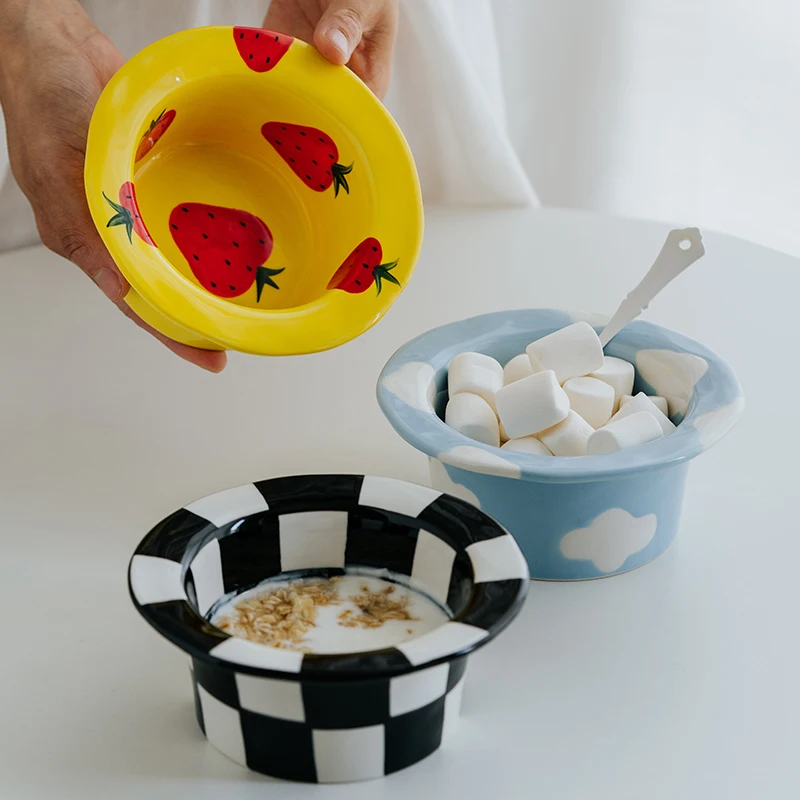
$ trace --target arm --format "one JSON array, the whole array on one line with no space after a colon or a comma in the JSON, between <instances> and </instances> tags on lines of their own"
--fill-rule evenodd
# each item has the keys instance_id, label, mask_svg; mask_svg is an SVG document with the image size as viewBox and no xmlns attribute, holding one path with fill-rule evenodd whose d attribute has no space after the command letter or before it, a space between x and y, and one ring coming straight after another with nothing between
<instances>
[{"instance_id":1,"label":"arm","mask_svg":"<svg viewBox=\"0 0 800 800\"><path fill-rule=\"evenodd\" d=\"M185 347L155 332L133 314L123 300L129 286L106 250L90 217L82 185L86 140L92 112L101 90L124 61L118 50L91 22L76 0L0 0L0 101L6 121L9 157L13 174L32 207L42 242L51 250L76 264L126 315L182 357L206 369L217 372L225 366L225 355Z\"/></svg>"}]
</instances>

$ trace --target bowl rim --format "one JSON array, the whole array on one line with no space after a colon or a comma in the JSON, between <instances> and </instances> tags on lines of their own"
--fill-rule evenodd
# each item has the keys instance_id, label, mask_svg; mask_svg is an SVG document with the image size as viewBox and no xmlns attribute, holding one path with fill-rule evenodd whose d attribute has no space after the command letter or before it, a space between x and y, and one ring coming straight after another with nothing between
<instances>
[{"instance_id":1,"label":"bowl rim","mask_svg":"<svg viewBox=\"0 0 800 800\"><path fill-rule=\"evenodd\" d=\"M132 602L144 619L167 639L194 658L241 673L297 681L335 681L385 679L427 669L467 655L495 638L519 613L527 592L529 576L527 562L513 537L494 519L465 501L430 488L398 479L361 475L294 475L268 479L218 492L181 508L155 525L137 546L128 566L128 588ZM434 657L410 660L396 647L337 654L300 654L236 638L212 625L189 600L185 587L192 559L210 542L233 534L241 521L255 515L279 516L305 511L344 510L350 513L358 507L380 512L387 521L434 532L437 525L464 539L463 549L474 568L476 562L468 545L503 538L506 578L488 577L473 583L468 600L458 614L422 636L441 640ZM244 643L247 650L265 658L270 667L257 666L217 648L228 642ZM362 489L367 486L381 498L400 494L401 501L360 502ZM470 627L468 639L449 640L450 622ZM419 510L416 517L397 508L408 505ZM158 600L149 599L156 584L159 588ZM438 520L437 524L420 515L427 514ZM502 583L501 591L492 591Z\"/></svg>"},{"instance_id":2,"label":"bowl rim","mask_svg":"<svg viewBox=\"0 0 800 800\"><path fill-rule=\"evenodd\" d=\"M398 162L403 164L403 180L392 187L394 193L408 190L407 206L417 210L405 220L403 240L408 242L403 284L373 307L356 314L345 293L327 292L303 305L272 309L250 308L213 295L178 271L158 248L133 239L132 245L118 228L107 228L109 209L102 193L116 192L125 182L134 180L134 158L141 131L146 131L152 109L137 73L161 63L181 63L181 53L195 52L214 44L213 37L239 30L245 26L207 26L180 31L149 44L125 63L104 88L95 107L89 129L84 172L85 191L92 219L105 246L133 289L145 303L181 329L203 337L213 346L259 355L296 355L328 350L353 340L371 328L385 315L412 278L421 249L424 225L421 189L411 149L395 120L362 80L348 68L329 63L312 46L296 38L279 64L268 73L242 73L243 63L237 54L210 61L207 73L189 74L189 70L178 70L183 79L203 79L208 76L245 75L255 80L270 81L287 69L309 74L308 84L319 97L339 96L342 103L351 105L360 126L373 125L382 141L396 141ZM318 325L309 325L309 317L318 317ZM123 119L119 108L128 109ZM125 130L115 137L110 131Z\"/></svg>"},{"instance_id":3,"label":"bowl rim","mask_svg":"<svg viewBox=\"0 0 800 800\"><path fill-rule=\"evenodd\" d=\"M414 338L399 348L388 361L379 376L376 392L379 406L393 428L412 446L444 464L475 473L547 483L590 482L618 478L665 468L690 460L713 445L732 428L744 408L742 388L730 365L710 348L682 334L648 321L636 320L625 327L607 347L641 338L660 341L664 349L700 357L707 362L707 375L713 383L715 392L727 396L731 407L727 426L701 433L696 426L698 419L710 411L697 400L704 394L699 382L690 400L686 413L675 431L656 441L607 456L549 457L503 450L475 441L451 429L434 411L432 394L427 395L427 407L411 404L387 388L387 380L409 364L429 364L432 381L445 376L449 359L457 353L472 349L481 352L481 346L470 347L470 343L485 344L509 333L520 333L519 326L557 329L576 322L596 319L599 315L566 312L548 307L492 312L438 326ZM553 325L536 321L538 316L560 321ZM602 325L592 325L600 333Z\"/></svg>"}]
</instances>

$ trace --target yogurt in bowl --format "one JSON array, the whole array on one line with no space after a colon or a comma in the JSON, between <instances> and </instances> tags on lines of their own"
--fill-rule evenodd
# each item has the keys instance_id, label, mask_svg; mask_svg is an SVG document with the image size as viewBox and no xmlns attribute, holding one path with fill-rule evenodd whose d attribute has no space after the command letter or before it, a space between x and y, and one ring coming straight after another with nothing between
<instances>
[{"instance_id":1,"label":"yogurt in bowl","mask_svg":"<svg viewBox=\"0 0 800 800\"><path fill-rule=\"evenodd\" d=\"M408 586L403 576L381 571L387 577L381 577L358 570L327 578L312 578L268 580L252 589L221 600L208 616L213 625L233 635L279 648L314 654L327 654L371 651L395 646L427 633L444 624L450 617L446 610L427 595Z\"/></svg>"}]
</instances>

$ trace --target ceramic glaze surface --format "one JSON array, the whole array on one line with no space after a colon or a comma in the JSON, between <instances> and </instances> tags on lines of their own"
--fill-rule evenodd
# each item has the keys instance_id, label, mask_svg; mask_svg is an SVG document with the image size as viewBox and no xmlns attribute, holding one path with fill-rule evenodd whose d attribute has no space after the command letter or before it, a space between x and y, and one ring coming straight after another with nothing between
<instances>
[{"instance_id":1,"label":"ceramic glaze surface","mask_svg":"<svg viewBox=\"0 0 800 800\"><path fill-rule=\"evenodd\" d=\"M467 439L446 426L440 417L447 399L446 382L448 362L461 351L478 351L494 357L503 364L524 350L531 341L588 316L547 309L494 313L434 329L402 347L387 364L378 383L378 400L387 418L404 439L430 457L432 484L477 504L511 531L527 558L533 578L571 580L601 577L637 568L665 551L677 533L688 462L732 429L744 406L741 388L730 367L712 351L687 337L641 320L629 324L605 347L605 354L627 360L638 367L634 391L667 396L677 430L662 439L608 456L552 458L495 449Z\"/></svg>"},{"instance_id":2,"label":"ceramic glaze surface","mask_svg":"<svg viewBox=\"0 0 800 800\"><path fill-rule=\"evenodd\" d=\"M159 632L191 656L197 720L211 743L234 761L273 776L312 782L352 781L378 777L411 765L435 751L457 717L467 655L499 634L519 612L530 578L525 559L511 536L498 523L469 504L435 490L385 478L335 475L280 478L225 491L182 508L156 526L137 548L129 568L130 593L139 612ZM341 576L348 570L403 577L403 582L447 609L449 620L401 641L360 651L309 653L281 649L231 636L208 621L218 604L267 580Z\"/></svg>"},{"instance_id":3,"label":"ceramic glaze surface","mask_svg":"<svg viewBox=\"0 0 800 800\"><path fill-rule=\"evenodd\" d=\"M304 42L258 28L193 28L154 43L126 63L112 79L97 102L88 137L85 182L90 211L104 243L132 287L126 302L147 322L178 341L212 349L227 348L268 355L307 353L338 346L368 329L383 316L410 279L422 242L422 202L411 151L389 113L352 71L332 65Z\"/></svg>"}]
</instances>

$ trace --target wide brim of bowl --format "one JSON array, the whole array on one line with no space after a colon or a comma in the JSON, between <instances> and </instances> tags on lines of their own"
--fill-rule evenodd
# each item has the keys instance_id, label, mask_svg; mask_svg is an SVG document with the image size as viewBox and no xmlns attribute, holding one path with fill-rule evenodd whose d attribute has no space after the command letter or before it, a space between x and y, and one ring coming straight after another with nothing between
<instances>
[{"instance_id":1,"label":"wide brim of bowl","mask_svg":"<svg viewBox=\"0 0 800 800\"><path fill-rule=\"evenodd\" d=\"M137 610L151 626L194 658L250 674L296 681L359 680L386 678L422 670L462 657L492 640L514 619L523 604L529 580L528 566L513 537L496 521L470 504L430 488L392 479L357 475L307 475L271 479L227 490L186 505L155 526L138 546L130 562L128 577L130 595ZM468 600L450 621L406 643L384 649L326 655L283 650L233 637L212 625L197 606L201 579L216 597L222 596L226 575L218 541L235 534L244 519L259 514L274 540L269 548L274 563L263 565L279 575L283 566L280 537L282 515L342 512L348 514L347 537L338 542L342 562L330 567L359 565L360 546L373 558L380 533L373 524L368 537L350 534L359 530L358 519L365 509L377 513L389 530L420 529L438 537L445 553L457 543L472 565L474 581ZM440 562L451 570L453 562L445 557ZM417 559L418 538L410 560ZM318 532L316 544L322 547Z\"/></svg>"},{"instance_id":2,"label":"wide brim of bowl","mask_svg":"<svg viewBox=\"0 0 800 800\"><path fill-rule=\"evenodd\" d=\"M438 327L405 344L389 360L378 379L377 396L382 411L398 433L415 448L445 464L473 472L504 477L554 483L603 480L658 469L691 459L713 445L732 428L744 408L742 389L730 365L709 348L672 330L639 319L629 324L605 347L606 354L627 360L637 367L639 386L650 394L667 396L676 410L672 418L680 423L674 432L656 441L610 455L555 458L503 450L474 441L450 428L436 413L437 401L446 395L448 363L461 352L472 351L493 355L503 363L524 350L528 343L576 321L596 322L598 315L570 313L551 309L531 309L491 313ZM594 325L598 333L603 325Z\"/></svg>"},{"instance_id":3,"label":"wide brim of bowl","mask_svg":"<svg viewBox=\"0 0 800 800\"><path fill-rule=\"evenodd\" d=\"M205 27L182 31L154 42L126 62L108 83L95 106L88 134L84 174L85 189L89 210L101 239L134 292L131 303L142 309L140 315L164 333L184 342L207 341L209 349L229 349L257 355L281 356L313 353L337 347L363 334L382 318L411 279L421 248L424 224L421 191L413 155L397 123L368 87L348 68L331 64L309 45L295 38L274 69L264 73L250 71L236 50L232 27ZM137 147L154 122L165 95L181 86L221 76L256 81L275 81L285 93L306 97L316 106L345 121L362 153L370 155L370 179L381 199L369 227L354 229L352 246L341 252L342 259L363 239L376 238L382 243L386 259L398 262L391 275L399 282L375 296L375 292L356 295L331 290L302 305L268 310L241 305L214 295L173 267L146 232L144 237L113 220L118 192L135 179Z\"/></svg>"}]
</instances>

